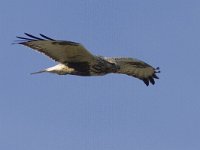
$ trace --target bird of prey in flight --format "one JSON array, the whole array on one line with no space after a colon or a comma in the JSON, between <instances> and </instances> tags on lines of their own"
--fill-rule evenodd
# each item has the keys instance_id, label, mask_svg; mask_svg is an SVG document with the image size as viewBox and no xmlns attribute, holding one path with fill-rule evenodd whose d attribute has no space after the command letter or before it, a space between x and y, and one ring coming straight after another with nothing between
<instances>
[{"instance_id":1,"label":"bird of prey in flight","mask_svg":"<svg viewBox=\"0 0 200 150\"><path fill-rule=\"evenodd\" d=\"M106 57L94 55L89 52L82 44L70 41L58 40L53 39L46 36L42 34L39 35L42 37L37 37L27 33L25 33L26 37L17 36L20 40L18 43L29 47L46 55L59 63L57 65L40 71L32 73L33 74L46 72L55 73L59 75L64 75L68 74L82 76L99 76L104 75L110 73L114 73L125 74L130 76L135 77L143 81L147 86L151 83L151 84L155 84L155 79L159 79L156 73L160 73L159 67L155 68L148 64L140 60L134 58L114 57Z\"/></svg>"}]
</instances>

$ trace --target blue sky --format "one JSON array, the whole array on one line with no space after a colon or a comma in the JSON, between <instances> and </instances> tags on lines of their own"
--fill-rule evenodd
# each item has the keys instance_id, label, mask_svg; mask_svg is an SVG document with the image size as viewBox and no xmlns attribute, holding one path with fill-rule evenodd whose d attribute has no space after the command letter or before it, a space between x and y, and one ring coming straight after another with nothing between
<instances>
[{"instance_id":1,"label":"blue sky","mask_svg":"<svg viewBox=\"0 0 200 150\"><path fill-rule=\"evenodd\" d=\"M1 70L0 77L0 149L5 150L36 150L61 150L65 149L76 150L178 150L200 150L200 145L200 103L199 96L200 82L199 78L200 36L200 1L194 0L115 0L86 0L34 1L20 0L16 1L2 0L0 7L0 42L1 46L0 65ZM147 87L140 81L125 75L116 75L112 74L101 77L58 76L50 74L30 75L30 73L57 64L48 58L28 48L18 45L12 45L17 36L21 36L25 32L36 35L42 33L53 38L70 40L82 43L94 54L106 56L125 56L137 58L145 61L156 67L160 67L162 71L155 85Z\"/></svg>"}]
</instances>

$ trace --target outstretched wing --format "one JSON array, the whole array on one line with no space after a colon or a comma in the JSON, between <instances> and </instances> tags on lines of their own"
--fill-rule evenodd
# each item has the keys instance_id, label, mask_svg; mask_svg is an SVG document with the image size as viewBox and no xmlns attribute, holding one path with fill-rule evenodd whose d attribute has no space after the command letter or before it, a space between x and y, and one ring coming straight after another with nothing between
<instances>
[{"instance_id":1,"label":"outstretched wing","mask_svg":"<svg viewBox=\"0 0 200 150\"><path fill-rule=\"evenodd\" d=\"M51 58L56 61L61 62L59 63L78 62L89 62L93 60L94 58L95 57L80 44L75 42L67 41L55 40L46 36L42 34L40 34L41 38L40 37L36 37L30 34L26 33L24 34L28 37L20 37L18 36L16 37L22 40L18 43L27 46L40 52L43 53Z\"/></svg>"},{"instance_id":2,"label":"outstretched wing","mask_svg":"<svg viewBox=\"0 0 200 150\"><path fill-rule=\"evenodd\" d=\"M142 61L136 59L130 58L107 58L108 61L114 63L118 66L119 66L119 71L118 69L117 73L126 74L130 76L136 77L137 78L141 80L148 86L150 81L151 84L155 84L155 80L153 79L159 79L156 73L160 73L159 68L154 68L148 64Z\"/></svg>"}]
</instances>

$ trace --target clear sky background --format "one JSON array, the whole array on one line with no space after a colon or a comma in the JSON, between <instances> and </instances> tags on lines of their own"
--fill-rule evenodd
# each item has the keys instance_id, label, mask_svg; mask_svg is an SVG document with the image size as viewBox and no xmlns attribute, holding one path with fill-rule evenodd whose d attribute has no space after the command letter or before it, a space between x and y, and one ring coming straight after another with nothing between
<instances>
[{"instance_id":1,"label":"clear sky background","mask_svg":"<svg viewBox=\"0 0 200 150\"><path fill-rule=\"evenodd\" d=\"M200 61L200 0L194 0L67 0L44 1L38 0L31 1L25 0L13 1L9 0L1 0L0 5L0 129L0 150L107 150L200 150L200 71L199 67ZM160 67L162 71L155 85L147 87L143 82L129 76L112 74L101 77L95 77L61 76L49 74L30 75L30 73L57 64L48 58L26 47L11 44L16 40L16 36L23 36L24 31L36 35L42 33L53 38L79 42L85 45L92 53L107 56L125 56L137 58L145 61L156 67Z\"/></svg>"}]
</instances>

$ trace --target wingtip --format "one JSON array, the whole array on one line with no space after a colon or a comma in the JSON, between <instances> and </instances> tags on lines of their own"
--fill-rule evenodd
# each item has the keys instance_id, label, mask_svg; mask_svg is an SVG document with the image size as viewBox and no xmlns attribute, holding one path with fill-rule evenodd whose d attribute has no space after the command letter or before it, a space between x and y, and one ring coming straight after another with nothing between
<instances>
[{"instance_id":1,"label":"wingtip","mask_svg":"<svg viewBox=\"0 0 200 150\"><path fill-rule=\"evenodd\" d=\"M144 82L146 86L149 86L149 80L145 79L143 79L143 83Z\"/></svg>"},{"instance_id":2,"label":"wingtip","mask_svg":"<svg viewBox=\"0 0 200 150\"><path fill-rule=\"evenodd\" d=\"M149 77L149 81L152 82L150 83L154 85L155 83L155 79L154 81L153 77Z\"/></svg>"},{"instance_id":3,"label":"wingtip","mask_svg":"<svg viewBox=\"0 0 200 150\"><path fill-rule=\"evenodd\" d=\"M149 86L150 82L153 86L155 83L154 76L153 76L146 78L142 79L146 86Z\"/></svg>"},{"instance_id":4,"label":"wingtip","mask_svg":"<svg viewBox=\"0 0 200 150\"><path fill-rule=\"evenodd\" d=\"M40 33L39 35L44 38L48 40L55 41L55 39L53 39L45 35Z\"/></svg>"},{"instance_id":5,"label":"wingtip","mask_svg":"<svg viewBox=\"0 0 200 150\"><path fill-rule=\"evenodd\" d=\"M26 32L24 32L25 35L29 37L33 36L32 35Z\"/></svg>"},{"instance_id":6,"label":"wingtip","mask_svg":"<svg viewBox=\"0 0 200 150\"><path fill-rule=\"evenodd\" d=\"M161 67L158 67L154 69L154 74L152 76L153 78L158 79L160 78L155 74L157 73L161 73L160 68Z\"/></svg>"},{"instance_id":7,"label":"wingtip","mask_svg":"<svg viewBox=\"0 0 200 150\"><path fill-rule=\"evenodd\" d=\"M160 68L161 67L158 67L154 69L155 71L155 73L161 73Z\"/></svg>"},{"instance_id":8,"label":"wingtip","mask_svg":"<svg viewBox=\"0 0 200 150\"><path fill-rule=\"evenodd\" d=\"M159 79L159 77L154 73L152 77L156 79Z\"/></svg>"}]
</instances>

